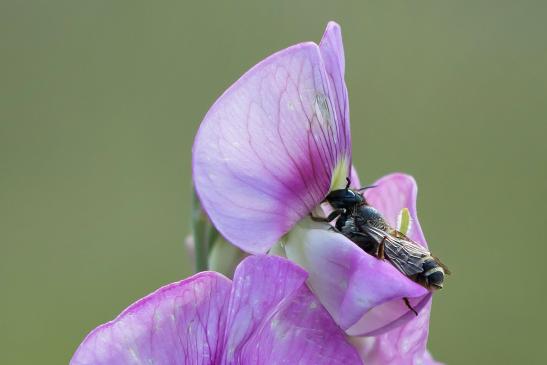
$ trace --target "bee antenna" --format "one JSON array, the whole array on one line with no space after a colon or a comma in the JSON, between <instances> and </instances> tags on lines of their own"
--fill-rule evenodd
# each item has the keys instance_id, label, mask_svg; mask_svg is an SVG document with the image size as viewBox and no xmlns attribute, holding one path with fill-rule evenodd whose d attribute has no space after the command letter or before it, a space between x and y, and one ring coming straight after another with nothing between
<instances>
[{"instance_id":1,"label":"bee antenna","mask_svg":"<svg viewBox=\"0 0 547 365\"><path fill-rule=\"evenodd\" d=\"M359 189L356 190L360 192L362 191L373 188L375 188L379 185L372 185L364 187L363 187Z\"/></svg>"},{"instance_id":2,"label":"bee antenna","mask_svg":"<svg viewBox=\"0 0 547 365\"><path fill-rule=\"evenodd\" d=\"M345 188L346 190L350 187L351 183L351 179L348 177L346 177L347 184Z\"/></svg>"}]
</instances>

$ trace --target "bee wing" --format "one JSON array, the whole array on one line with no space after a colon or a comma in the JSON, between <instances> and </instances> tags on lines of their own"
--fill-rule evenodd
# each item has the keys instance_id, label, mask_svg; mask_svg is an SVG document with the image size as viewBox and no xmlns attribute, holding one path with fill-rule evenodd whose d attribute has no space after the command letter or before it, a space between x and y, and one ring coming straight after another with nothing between
<instances>
[{"instance_id":1,"label":"bee wing","mask_svg":"<svg viewBox=\"0 0 547 365\"><path fill-rule=\"evenodd\" d=\"M391 236L389 233L375 227L369 226L366 229L368 234L375 238L378 243L384 242L384 254L397 269L407 276L411 276L423 272L423 268L422 265L425 257L430 257L430 252L425 249L425 248L405 239Z\"/></svg>"},{"instance_id":2,"label":"bee wing","mask_svg":"<svg viewBox=\"0 0 547 365\"><path fill-rule=\"evenodd\" d=\"M432 255L428 252L435 261L443 270L446 275L450 275L451 273L447 266L438 258L437 257ZM402 239L405 241L407 241L412 244L419 247L423 247L422 246L416 243L401 232L400 231L396 231L398 238Z\"/></svg>"},{"instance_id":3,"label":"bee wing","mask_svg":"<svg viewBox=\"0 0 547 365\"><path fill-rule=\"evenodd\" d=\"M451 273L451 272L446 265L442 262L436 256L432 256L435 261L443 270L446 275L450 275Z\"/></svg>"}]
</instances>

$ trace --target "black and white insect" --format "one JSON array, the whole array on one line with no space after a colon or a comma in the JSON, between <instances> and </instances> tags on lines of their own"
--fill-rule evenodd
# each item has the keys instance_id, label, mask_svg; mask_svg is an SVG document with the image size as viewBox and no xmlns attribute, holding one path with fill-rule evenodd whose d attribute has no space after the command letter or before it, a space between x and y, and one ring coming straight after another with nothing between
<instances>
[{"instance_id":1,"label":"black and white insect","mask_svg":"<svg viewBox=\"0 0 547 365\"><path fill-rule=\"evenodd\" d=\"M343 189L335 190L328 194L325 200L335 209L327 218L312 217L315 221L331 222L337 218L334 229L350 239L366 252L380 259L386 259L403 274L428 289L432 291L443 287L445 275L450 273L445 265L425 248L412 240L404 234L390 226L378 210L367 203L362 191L373 186L355 190L349 188L350 182L348 178L348 185Z\"/></svg>"}]
</instances>

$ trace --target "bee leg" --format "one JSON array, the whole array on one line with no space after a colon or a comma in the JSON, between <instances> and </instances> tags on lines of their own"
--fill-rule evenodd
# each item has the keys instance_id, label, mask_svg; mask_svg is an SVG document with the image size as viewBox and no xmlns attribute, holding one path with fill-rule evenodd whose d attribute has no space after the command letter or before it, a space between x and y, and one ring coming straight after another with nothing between
<instances>
[{"instance_id":1,"label":"bee leg","mask_svg":"<svg viewBox=\"0 0 547 365\"><path fill-rule=\"evenodd\" d=\"M403 300L407 307L417 316L418 316L418 312L412 307L408 299L409 298L404 297Z\"/></svg>"},{"instance_id":2,"label":"bee leg","mask_svg":"<svg viewBox=\"0 0 547 365\"><path fill-rule=\"evenodd\" d=\"M312 215L310 215L311 219L316 222L325 222L327 223L332 221L338 217L343 213L346 211L343 209L337 209L330 213L326 218L322 217L315 217Z\"/></svg>"},{"instance_id":3,"label":"bee leg","mask_svg":"<svg viewBox=\"0 0 547 365\"><path fill-rule=\"evenodd\" d=\"M386 259L385 258L384 251L384 243L386 239L386 236L384 236L378 247L377 258L378 258L382 260Z\"/></svg>"}]
</instances>

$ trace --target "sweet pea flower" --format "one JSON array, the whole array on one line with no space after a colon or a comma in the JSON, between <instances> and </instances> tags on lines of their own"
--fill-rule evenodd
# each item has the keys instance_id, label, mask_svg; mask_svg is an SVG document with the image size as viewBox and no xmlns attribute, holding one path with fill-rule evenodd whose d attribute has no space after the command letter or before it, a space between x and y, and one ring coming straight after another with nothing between
<instances>
[{"instance_id":1,"label":"sweet pea flower","mask_svg":"<svg viewBox=\"0 0 547 365\"><path fill-rule=\"evenodd\" d=\"M170 364L215 364L362 364L356 349L346 339L344 334L305 285L306 272L286 259L272 256L253 256L243 260L236 270L233 282L216 272L201 272L188 279L165 286L128 307L113 321L99 326L88 335L77 350L70 363L74 365L93 364Z\"/></svg>"},{"instance_id":2,"label":"sweet pea flower","mask_svg":"<svg viewBox=\"0 0 547 365\"><path fill-rule=\"evenodd\" d=\"M397 365L401 364L432 365L442 365L442 363L435 361L427 350L431 304L431 295L427 295L418 305L422 308L417 317L407 312L404 317L379 331L369 333L369 337L352 337L351 341L360 352L362 359L366 361L366 365ZM409 175L397 173L383 177L374 183L377 188L368 190L364 193L367 201L381 211L390 225L401 229L401 213L406 207L411 218L410 224L403 232L417 243L427 248L427 244L417 217L416 207L417 187L415 180ZM357 333L364 330L358 326L368 327L372 324L367 322L366 318L352 329ZM390 309L380 306L372 310L383 316L383 311Z\"/></svg>"},{"instance_id":3,"label":"sweet pea flower","mask_svg":"<svg viewBox=\"0 0 547 365\"><path fill-rule=\"evenodd\" d=\"M228 241L249 253L259 254L275 251L304 267L309 272L308 285L339 326L351 336L377 336L417 318L404 303L403 298L408 298L413 308L421 315L431 299L429 291L404 276L390 264L366 253L344 236L331 230L329 224L313 222L309 216L322 214L321 204L330 191L346 187L346 177L352 174L348 95L344 80L345 62L340 26L330 21L319 45L311 42L298 44L273 54L249 70L216 101L203 120L193 145L193 172L194 184L202 205L213 224ZM392 175L379 180L377 188L368 190L366 197L393 225L402 209L407 207L414 222L410 237L425 245L417 219L415 207L416 185L411 177L404 175Z\"/></svg>"}]
</instances>

